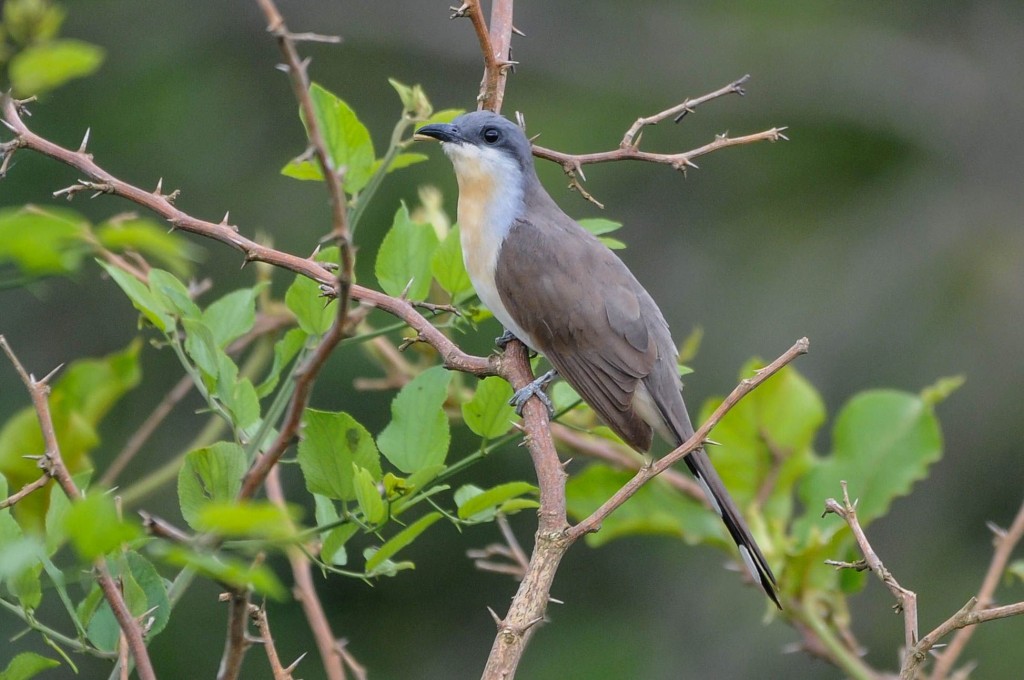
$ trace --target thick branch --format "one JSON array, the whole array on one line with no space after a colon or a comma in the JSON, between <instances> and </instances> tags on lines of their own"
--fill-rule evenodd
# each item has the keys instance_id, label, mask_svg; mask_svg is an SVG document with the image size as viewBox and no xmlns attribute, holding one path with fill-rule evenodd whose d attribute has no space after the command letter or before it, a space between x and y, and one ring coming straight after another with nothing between
<instances>
[{"instance_id":1,"label":"thick branch","mask_svg":"<svg viewBox=\"0 0 1024 680\"><path fill-rule=\"evenodd\" d=\"M54 427L48 400L49 382L56 370L39 380L27 372L3 336L0 334L0 345L19 375L29 392L38 418L46 448L40 463L49 476L55 478L70 501L77 502L83 497L64 463ZM103 558L99 557L93 563L97 582L114 615L131 651L141 680L156 680L156 675L148 654L141 626L131 613Z\"/></svg>"},{"instance_id":2,"label":"thick branch","mask_svg":"<svg viewBox=\"0 0 1024 680\"><path fill-rule=\"evenodd\" d=\"M484 18L480 0L467 0L460 6L451 8L453 12L450 18L468 17L472 24L479 43L484 63L484 72L478 96L478 109L500 112L504 94L507 71L514 64L509 58L509 48L512 29L513 0L492 0L491 29L489 30Z\"/></svg>"},{"instance_id":3,"label":"thick branch","mask_svg":"<svg viewBox=\"0 0 1024 680\"><path fill-rule=\"evenodd\" d=\"M692 437L670 453L638 471L635 476L610 498L590 515L567 531L567 537L573 542L587 533L597 531L605 518L632 496L650 480L672 466L689 453L703 445L710 432L726 414L746 395L799 356L808 352L809 344L808 338L801 338L786 352L767 366L757 371L754 377L742 381L722 403Z\"/></svg>"},{"instance_id":4,"label":"thick branch","mask_svg":"<svg viewBox=\"0 0 1024 680\"><path fill-rule=\"evenodd\" d=\"M247 628L250 604L248 591L241 590L224 593L219 597L223 601L227 601L229 606L228 619L228 629L225 642L225 647L216 680L236 680L240 675L243 662L247 651L251 645L248 634Z\"/></svg>"}]
</instances>

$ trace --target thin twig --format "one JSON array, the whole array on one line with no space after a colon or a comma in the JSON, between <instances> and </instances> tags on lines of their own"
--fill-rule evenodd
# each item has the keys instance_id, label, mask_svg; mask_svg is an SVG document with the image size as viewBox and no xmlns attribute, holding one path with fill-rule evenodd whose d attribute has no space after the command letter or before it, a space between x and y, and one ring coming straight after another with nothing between
<instances>
[{"instance_id":1,"label":"thin twig","mask_svg":"<svg viewBox=\"0 0 1024 680\"><path fill-rule=\"evenodd\" d=\"M0 345L25 385L31 397L41 429L46 449L40 462L47 474L55 478L67 497L74 503L84 498L63 461L52 418L48 398L50 389L49 382L56 370L38 380L26 370L9 345L5 337L0 334ZM132 653L141 680L156 680L156 675L146 648L143 630L130 611L103 558L99 557L93 563L97 582L114 615Z\"/></svg>"},{"instance_id":2,"label":"thin twig","mask_svg":"<svg viewBox=\"0 0 1024 680\"><path fill-rule=\"evenodd\" d=\"M918 642L917 596L914 592L901 586L890 571L886 568L868 540L859 522L856 512L856 503L851 503L846 481L841 481L843 496L842 504L830 497L825 504L825 514L832 513L839 515L850 528L867 565L890 591L897 602L896 611L903 614L905 639L904 644L906 655L910 654Z\"/></svg>"},{"instance_id":3,"label":"thin twig","mask_svg":"<svg viewBox=\"0 0 1024 680\"><path fill-rule=\"evenodd\" d=\"M983 610L992 605L995 591L1002 578L1014 549L1024 536L1024 504L1023 502L1008 530L996 532L995 549L993 556L977 595L977 602ZM953 638L937 659L932 675L932 680L943 680L948 676L967 643L973 634L973 627L964 627Z\"/></svg>"},{"instance_id":4,"label":"thin twig","mask_svg":"<svg viewBox=\"0 0 1024 680\"><path fill-rule=\"evenodd\" d=\"M225 641L225 646L217 676L217 680L236 680L240 675L243 662L247 651L251 645L248 634L247 627L249 612L249 592L245 590L237 590L220 594L220 600L228 602L229 606L227 624L228 629Z\"/></svg>"},{"instance_id":5,"label":"thin twig","mask_svg":"<svg viewBox=\"0 0 1024 680\"><path fill-rule=\"evenodd\" d=\"M249 605L249 614L255 623L260 636L260 640L266 652L271 668L274 680L293 680L291 672L301 659L301 657L288 667L283 666L277 651L270 629L265 606Z\"/></svg>"},{"instance_id":6,"label":"thin twig","mask_svg":"<svg viewBox=\"0 0 1024 680\"><path fill-rule=\"evenodd\" d=\"M345 680L346 676L341 655L334 635L313 582L310 561L305 552L297 546L291 545L286 550L294 581L293 594L302 607L320 654L325 672L328 680ZM269 500L283 509L287 506L280 479L279 467L274 467L266 479L265 488Z\"/></svg>"},{"instance_id":7,"label":"thin twig","mask_svg":"<svg viewBox=\"0 0 1024 680\"><path fill-rule=\"evenodd\" d=\"M489 31L484 18L480 0L466 0L460 7L452 7L452 19L466 17L470 19L479 43L484 62L484 71L477 100L479 109L500 112L504 93L507 70L514 65L508 58L511 32L512 2L508 0L493 0L491 18L492 26Z\"/></svg>"},{"instance_id":8,"label":"thin twig","mask_svg":"<svg viewBox=\"0 0 1024 680\"><path fill-rule=\"evenodd\" d=\"M597 530L604 519L638 491L647 482L671 467L689 453L703 445L710 432L724 416L730 410L746 395L799 356L808 352L809 344L808 338L801 338L788 350L767 366L757 371L754 377L743 380L719 406L705 423L686 442L670 453L638 471L636 475L603 504L590 515L567 531L567 536L572 542L584 535Z\"/></svg>"},{"instance_id":9,"label":"thin twig","mask_svg":"<svg viewBox=\"0 0 1024 680\"><path fill-rule=\"evenodd\" d=\"M51 479L50 474L44 473L41 477L25 485L17 492L0 501L0 510L11 507L24 498L35 491L45 486Z\"/></svg>"}]
</instances>

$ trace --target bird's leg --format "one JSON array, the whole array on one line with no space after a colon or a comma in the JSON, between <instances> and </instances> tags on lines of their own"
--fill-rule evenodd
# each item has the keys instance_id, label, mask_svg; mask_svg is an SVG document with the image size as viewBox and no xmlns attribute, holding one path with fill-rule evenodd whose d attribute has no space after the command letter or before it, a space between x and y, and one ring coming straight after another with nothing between
<instances>
[{"instance_id":1,"label":"bird's leg","mask_svg":"<svg viewBox=\"0 0 1024 680\"><path fill-rule=\"evenodd\" d=\"M554 407L550 399L544 391L545 387L557 376L557 371L552 369L539 377L515 393L508 403L514 405L516 414L521 417L523 409L526 403L531 397L536 396L546 406L550 418L554 416Z\"/></svg>"}]
</instances>

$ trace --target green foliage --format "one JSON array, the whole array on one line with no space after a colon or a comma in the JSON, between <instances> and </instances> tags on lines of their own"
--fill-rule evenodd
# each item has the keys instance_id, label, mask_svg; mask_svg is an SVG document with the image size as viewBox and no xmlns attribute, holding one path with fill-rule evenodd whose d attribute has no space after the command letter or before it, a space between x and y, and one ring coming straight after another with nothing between
<instances>
[{"instance_id":1,"label":"green foliage","mask_svg":"<svg viewBox=\"0 0 1024 680\"><path fill-rule=\"evenodd\" d=\"M464 301L474 293L473 287L464 263L459 228L456 224L441 241L434 252L430 264L431 272L438 283L451 297L452 301L457 304Z\"/></svg>"},{"instance_id":2,"label":"green foliage","mask_svg":"<svg viewBox=\"0 0 1024 680\"><path fill-rule=\"evenodd\" d=\"M378 252L375 267L375 274L382 289L389 294L395 296L406 294L409 299L416 300L425 299L430 291L433 257L440 244L436 233L431 225L413 222L404 203L395 214L393 225L386 235Z\"/></svg>"},{"instance_id":3,"label":"green foliage","mask_svg":"<svg viewBox=\"0 0 1024 680\"><path fill-rule=\"evenodd\" d=\"M138 524L120 518L113 497L94 488L85 498L72 504L64 518L64 529L82 560L91 561L118 548L123 543L131 542L142 534Z\"/></svg>"},{"instance_id":4,"label":"green foliage","mask_svg":"<svg viewBox=\"0 0 1024 680\"><path fill-rule=\"evenodd\" d=\"M413 473L428 467L444 463L449 447L450 435L448 419L442 408L446 400L451 374L442 367L436 366L425 371L403 387L391 404L392 419L378 437L377 442L379 449L390 462L403 472Z\"/></svg>"},{"instance_id":5,"label":"green foliage","mask_svg":"<svg viewBox=\"0 0 1024 680\"><path fill-rule=\"evenodd\" d=\"M25 652L15 656L8 664L4 670L0 672L0 680L29 680L44 671L61 665L59 661L42 656L32 652Z\"/></svg>"},{"instance_id":6,"label":"green foliage","mask_svg":"<svg viewBox=\"0 0 1024 680\"><path fill-rule=\"evenodd\" d=\"M371 573L402 549L409 545L422 533L442 517L441 513L433 512L424 516L401 531L381 546L366 562L366 570Z\"/></svg>"},{"instance_id":7,"label":"green foliage","mask_svg":"<svg viewBox=\"0 0 1024 680\"><path fill-rule=\"evenodd\" d=\"M47 41L30 46L21 51L11 59L9 70L10 79L16 94L23 97L42 94L54 89L73 79L90 75L98 69L104 59L104 50L94 45L77 40L63 39Z\"/></svg>"},{"instance_id":8,"label":"green foliage","mask_svg":"<svg viewBox=\"0 0 1024 680\"><path fill-rule=\"evenodd\" d=\"M187 523L194 528L199 529L201 512L206 504L229 502L236 497L241 487L241 483L248 466L244 452L238 444L231 442L219 442L211 446L198 449L187 454L178 476L178 497L182 514Z\"/></svg>"},{"instance_id":9,"label":"green foliage","mask_svg":"<svg viewBox=\"0 0 1024 680\"><path fill-rule=\"evenodd\" d=\"M521 502L511 503L514 499L522 501L519 497L528 494L537 494L537 488L525 482L510 482L493 487L485 491L472 485L467 485L461 488L455 493L454 498L458 507L458 518L472 522L491 521L497 513L512 514L516 511L530 507L540 507L537 503L531 501L525 504Z\"/></svg>"},{"instance_id":10,"label":"green foliage","mask_svg":"<svg viewBox=\"0 0 1024 680\"><path fill-rule=\"evenodd\" d=\"M476 391L470 400L462 404L462 413L465 423L473 432L486 439L492 439L506 433L510 428L515 414L514 407L508 404L514 392L510 385L503 379L496 377L490 377L479 381Z\"/></svg>"},{"instance_id":11,"label":"green foliage","mask_svg":"<svg viewBox=\"0 0 1024 680\"><path fill-rule=\"evenodd\" d=\"M378 452L371 435L365 428L347 413L332 413L307 409L304 420L304 436L298 446L298 458L309 492L337 500L355 500L356 492L353 483L354 472L353 463L368 473L372 481L380 480L382 474Z\"/></svg>"},{"instance_id":12,"label":"green foliage","mask_svg":"<svg viewBox=\"0 0 1024 680\"><path fill-rule=\"evenodd\" d=\"M624 249L627 245L620 240L602 235L616 231L623 226L621 223L603 218L586 218L578 220L579 224L596 236L598 236L600 241L612 250Z\"/></svg>"}]
</instances>

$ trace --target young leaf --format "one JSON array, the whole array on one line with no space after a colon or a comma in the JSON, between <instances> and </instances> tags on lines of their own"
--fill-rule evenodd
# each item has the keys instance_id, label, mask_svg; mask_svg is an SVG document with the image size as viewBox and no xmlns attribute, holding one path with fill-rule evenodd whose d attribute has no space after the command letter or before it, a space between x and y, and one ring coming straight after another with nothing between
<instances>
[{"instance_id":1,"label":"young leaf","mask_svg":"<svg viewBox=\"0 0 1024 680\"><path fill-rule=\"evenodd\" d=\"M164 304L164 300L152 293L147 286L131 275L120 269L101 261L97 260L100 265L129 298L135 308L152 324L159 330L166 333L175 327L175 322L172 315L173 311Z\"/></svg>"},{"instance_id":2,"label":"young leaf","mask_svg":"<svg viewBox=\"0 0 1024 680\"><path fill-rule=\"evenodd\" d=\"M328 531L322 541L321 552L321 558L325 561L336 566L345 566L348 561L347 551L345 545L350 538L356 533L358 526L354 523L340 525Z\"/></svg>"},{"instance_id":3,"label":"young leaf","mask_svg":"<svg viewBox=\"0 0 1024 680\"><path fill-rule=\"evenodd\" d=\"M298 512L296 508L284 509L268 501L251 501L247 502L227 501L205 503L200 509L196 521L196 528L201 531L213 532L223 536L263 538L275 540L286 539L295 533L293 521Z\"/></svg>"},{"instance_id":4,"label":"young leaf","mask_svg":"<svg viewBox=\"0 0 1024 680\"><path fill-rule=\"evenodd\" d=\"M453 301L458 302L464 299L473 293L473 287L464 263L461 245L459 228L456 224L449 232L434 253L431 262L431 272L443 289L450 294Z\"/></svg>"},{"instance_id":5,"label":"young leaf","mask_svg":"<svg viewBox=\"0 0 1024 680\"><path fill-rule=\"evenodd\" d=\"M432 225L412 222L404 202L395 215L392 227L385 236L379 250L375 264L375 273L381 287L391 296L399 296L408 288L408 298L414 300L422 300L429 294L431 282L431 263L433 255L440 243Z\"/></svg>"},{"instance_id":6,"label":"young leaf","mask_svg":"<svg viewBox=\"0 0 1024 680\"><path fill-rule=\"evenodd\" d=\"M208 447L197 449L187 454L178 477L178 494L183 518L194 528L198 528L201 508L209 502L227 502L233 500L241 487L242 478L247 470L245 454L241 447L231 442L218 442Z\"/></svg>"},{"instance_id":7,"label":"young leaf","mask_svg":"<svg viewBox=\"0 0 1024 680\"><path fill-rule=\"evenodd\" d=\"M365 568L367 572L372 572L385 561L410 544L428 528L443 516L438 512L431 512L405 528L386 542L367 560Z\"/></svg>"},{"instance_id":8,"label":"young leaf","mask_svg":"<svg viewBox=\"0 0 1024 680\"><path fill-rule=\"evenodd\" d=\"M618 230L622 227L621 223L602 218L587 218L578 220L579 224L596 236L598 236L600 241L613 250L625 249L625 243L617 239L603 236L602 235Z\"/></svg>"},{"instance_id":9,"label":"young leaf","mask_svg":"<svg viewBox=\"0 0 1024 680\"><path fill-rule=\"evenodd\" d=\"M344 171L344 189L349 194L358 193L365 185L371 175L372 167L376 157L369 132L348 104L318 84L313 83L308 90L314 106L316 119L335 170ZM299 179L323 179L319 167L311 160L297 161L293 160L282 170L283 174ZM305 125L305 118L300 110Z\"/></svg>"},{"instance_id":10,"label":"young leaf","mask_svg":"<svg viewBox=\"0 0 1024 680\"><path fill-rule=\"evenodd\" d=\"M202 249L176 232L168 232L165 226L151 219L132 217L132 218L111 220L96 227L95 236L102 246L114 252L134 251L159 262L177 277L187 278L192 269L192 264L201 258Z\"/></svg>"},{"instance_id":11,"label":"young leaf","mask_svg":"<svg viewBox=\"0 0 1024 680\"><path fill-rule=\"evenodd\" d=\"M443 407L446 400L451 374L441 366L435 366L425 371L403 387L391 404L392 420L377 437L377 444L381 452L401 471L410 474L429 466L443 464L446 457L450 440L449 423Z\"/></svg>"},{"instance_id":12,"label":"young leaf","mask_svg":"<svg viewBox=\"0 0 1024 680\"><path fill-rule=\"evenodd\" d=\"M20 97L41 94L60 86L69 80L86 76L98 69L104 58L104 52L100 47L82 41L66 39L44 41L30 46L17 53L11 60L9 66L9 76L16 94Z\"/></svg>"},{"instance_id":13,"label":"young leaf","mask_svg":"<svg viewBox=\"0 0 1024 680\"><path fill-rule=\"evenodd\" d=\"M202 321L211 331L217 345L221 348L226 348L229 343L251 330L255 321L255 300L263 284L249 288L237 290L220 298L207 307L202 314Z\"/></svg>"},{"instance_id":14,"label":"young leaf","mask_svg":"<svg viewBox=\"0 0 1024 680\"><path fill-rule=\"evenodd\" d=\"M931 407L918 395L892 390L870 390L856 395L845 405L836 418L832 438L833 453L809 472L799 485L799 495L808 513L800 520L805 532L807 524L821 524L820 514L826 499L840 495L840 480L847 481L851 497L858 498L857 514L861 525L865 527L873 520L884 515L895 498L908 493L913 483L925 477L929 466L942 456L942 437L938 422Z\"/></svg>"},{"instance_id":15,"label":"young leaf","mask_svg":"<svg viewBox=\"0 0 1024 680\"><path fill-rule=\"evenodd\" d=\"M33 277L65 274L78 270L86 251L83 239L89 223L76 213L66 210L41 209L34 206L27 206L22 208L0 210L0 264L10 262L27 276Z\"/></svg>"},{"instance_id":16,"label":"young leaf","mask_svg":"<svg viewBox=\"0 0 1024 680\"><path fill-rule=\"evenodd\" d=\"M356 498L353 482L353 463L367 471L373 481L379 480L382 474L378 451L369 432L349 414L341 412L335 413L307 409L304 419L303 437L298 446L298 460L309 491L335 500L352 500Z\"/></svg>"},{"instance_id":17,"label":"young leaf","mask_svg":"<svg viewBox=\"0 0 1024 680\"><path fill-rule=\"evenodd\" d=\"M514 392L508 382L498 377L490 377L479 381L476 391L470 400L462 404L462 413L467 426L476 434L486 439L492 439L502 435L509 430L515 413L514 408L508 404Z\"/></svg>"},{"instance_id":18,"label":"young leaf","mask_svg":"<svg viewBox=\"0 0 1024 680\"><path fill-rule=\"evenodd\" d=\"M536 493L538 488L525 482L508 482L471 496L460 503L457 495L456 500L458 507L458 516L462 519L471 519L485 521L492 519L497 507L510 500L528 493Z\"/></svg>"},{"instance_id":19,"label":"young leaf","mask_svg":"<svg viewBox=\"0 0 1024 680\"><path fill-rule=\"evenodd\" d=\"M14 657L3 671L0 671L0 680L29 680L44 671L61 665L59 661L42 656L33 652L23 652Z\"/></svg>"},{"instance_id":20,"label":"young leaf","mask_svg":"<svg viewBox=\"0 0 1024 680\"><path fill-rule=\"evenodd\" d=\"M336 302L323 297L318 284L307 277L299 275L287 290L285 296L285 303L288 308L295 316L301 329L307 334L315 336L320 336L327 332L336 317Z\"/></svg>"},{"instance_id":21,"label":"young leaf","mask_svg":"<svg viewBox=\"0 0 1024 680\"><path fill-rule=\"evenodd\" d=\"M141 535L141 530L136 523L119 519L113 497L94 488L85 498L72 504L65 516L65 530L76 550L83 559L90 561L117 549L123 544L133 540Z\"/></svg>"},{"instance_id":22,"label":"young leaf","mask_svg":"<svg viewBox=\"0 0 1024 680\"><path fill-rule=\"evenodd\" d=\"M380 524L386 517L386 509L375 482L370 472L352 463L354 492L358 504L367 522L372 525Z\"/></svg>"},{"instance_id":23,"label":"young leaf","mask_svg":"<svg viewBox=\"0 0 1024 680\"><path fill-rule=\"evenodd\" d=\"M141 605L137 607L132 606L132 613L140 617L144 612L149 612L147 619L152 616L152 622L147 631L147 638L150 639L162 631L169 621L171 607L167 593L167 585L151 562L135 551L128 551L125 556L125 563L129 571L128 575L141 592L143 596Z\"/></svg>"},{"instance_id":24,"label":"young leaf","mask_svg":"<svg viewBox=\"0 0 1024 680\"><path fill-rule=\"evenodd\" d=\"M198 368L209 378L216 380L221 372L221 365L224 360L231 361L218 346L213 333L207 325L198 319L183 319L182 323L185 333L184 347L186 352Z\"/></svg>"},{"instance_id":25,"label":"young leaf","mask_svg":"<svg viewBox=\"0 0 1024 680\"><path fill-rule=\"evenodd\" d=\"M201 316L199 308L191 298L188 288L178 278L166 271L154 268L149 272L148 281L150 290L160 301L164 309L184 319L197 319Z\"/></svg>"},{"instance_id":26,"label":"young leaf","mask_svg":"<svg viewBox=\"0 0 1024 680\"><path fill-rule=\"evenodd\" d=\"M276 600L283 601L287 596L287 591L270 568L264 564L251 564L220 553L197 552L183 546L158 543L153 546L154 552L167 563L180 567L189 566L204 576L239 588L251 588Z\"/></svg>"},{"instance_id":27,"label":"young leaf","mask_svg":"<svg viewBox=\"0 0 1024 680\"><path fill-rule=\"evenodd\" d=\"M276 388L282 371L298 354L304 345L308 337L307 333L299 328L292 328L274 344L274 357L272 366L265 379L256 389L257 395L261 398L267 396Z\"/></svg>"}]
</instances>

